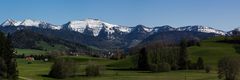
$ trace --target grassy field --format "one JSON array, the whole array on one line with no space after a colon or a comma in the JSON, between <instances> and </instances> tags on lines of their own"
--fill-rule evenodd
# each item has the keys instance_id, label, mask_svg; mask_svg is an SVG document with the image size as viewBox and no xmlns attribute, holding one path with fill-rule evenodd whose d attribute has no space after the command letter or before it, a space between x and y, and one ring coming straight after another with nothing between
<instances>
[{"instance_id":1,"label":"grassy field","mask_svg":"<svg viewBox=\"0 0 240 80\"><path fill-rule=\"evenodd\" d=\"M78 62L79 62L79 71L78 76L72 78L62 79L65 80L185 80L185 78L188 80L218 80L217 75L216 66L219 59L225 56L239 56L239 54L235 52L235 49L233 48L233 44L219 43L218 43L213 40L207 40L202 42L200 47L195 46L188 48L188 52L190 55L190 59L194 62L196 61L198 57L202 57L207 65L211 65L214 69L211 73L206 73L202 70L177 71L164 72L160 73L153 73L146 71L123 70L125 69L123 68L129 68L133 66L133 64L131 60L131 57L125 58L127 59L117 61L113 60L106 59L100 58L96 58L85 56L70 56L72 57L66 56L62 58L67 58L72 59ZM51 62L34 61L33 64L27 64L27 62L26 61L22 59L18 59L18 66L20 77L23 78L35 80L54 80L53 78L45 77L48 73L52 64ZM102 75L98 77L88 77L84 76L84 69L86 65L89 61L91 61L101 65L105 68ZM23 50L23 52L27 52L27 50Z\"/></svg>"},{"instance_id":2,"label":"grassy field","mask_svg":"<svg viewBox=\"0 0 240 80\"><path fill-rule=\"evenodd\" d=\"M39 41L37 44L37 46L43 48L43 50L50 51L61 50L65 50L69 49L69 48L63 45L56 44L52 45L50 45L47 43L43 41Z\"/></svg>"},{"instance_id":3,"label":"grassy field","mask_svg":"<svg viewBox=\"0 0 240 80\"><path fill-rule=\"evenodd\" d=\"M191 60L196 62L198 58L198 57L202 57L204 60L206 64L206 65L210 65L216 69L219 58L220 59L227 56L239 56L239 53L236 52L234 48L233 49L234 44L230 44L224 43L214 42L217 40L215 39L210 40L212 39L208 40L202 42L200 47L195 46L188 48L188 52L190 55Z\"/></svg>"},{"instance_id":4,"label":"grassy field","mask_svg":"<svg viewBox=\"0 0 240 80\"><path fill-rule=\"evenodd\" d=\"M41 41L40 40L37 44L37 46L42 48L42 50L30 49L21 49L17 48L15 49L17 52L17 54L34 55L36 55L45 54L50 51L54 51L65 50L70 49L65 46L61 45L56 44L58 45L50 45L45 42Z\"/></svg>"},{"instance_id":5,"label":"grassy field","mask_svg":"<svg viewBox=\"0 0 240 80\"><path fill-rule=\"evenodd\" d=\"M41 54L45 54L47 51L40 50L28 49L15 49L17 52L17 54L22 54L29 55L33 54L37 55Z\"/></svg>"},{"instance_id":6,"label":"grassy field","mask_svg":"<svg viewBox=\"0 0 240 80\"><path fill-rule=\"evenodd\" d=\"M184 80L186 75L188 80L217 80L216 73L217 72L213 72L208 74L203 71L192 71L194 70L188 71L175 71L160 73L151 73L147 71L142 71L124 70L112 70L107 67L106 66L106 70L103 70L103 74L101 76L97 77L88 77L84 76L84 70L85 64L86 66L85 60L81 61L82 59L80 58L86 58L84 57L79 57L80 62L79 67L79 76L78 76L71 78L63 79L66 80ZM53 78L45 77L44 76L48 74L49 71L52 64L51 62L34 61L33 64L27 64L27 62L26 61L22 59L18 59L18 66L20 77L23 77L28 79L39 80L54 80ZM91 61L95 61L96 63L104 65L109 63L116 62L116 61L102 59L91 59ZM76 57L73 58L76 60Z\"/></svg>"}]
</instances>

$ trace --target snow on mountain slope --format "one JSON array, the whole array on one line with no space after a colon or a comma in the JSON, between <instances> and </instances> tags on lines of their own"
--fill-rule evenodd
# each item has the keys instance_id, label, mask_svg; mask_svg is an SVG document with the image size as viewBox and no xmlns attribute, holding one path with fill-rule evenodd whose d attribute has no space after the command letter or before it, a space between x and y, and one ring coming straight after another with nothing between
<instances>
[{"instance_id":1,"label":"snow on mountain slope","mask_svg":"<svg viewBox=\"0 0 240 80\"><path fill-rule=\"evenodd\" d=\"M41 24L47 24L44 22L39 21L28 19L26 19L22 21L20 25L23 26L36 26L37 27Z\"/></svg>"},{"instance_id":2,"label":"snow on mountain slope","mask_svg":"<svg viewBox=\"0 0 240 80\"><path fill-rule=\"evenodd\" d=\"M147 32L147 33L152 31L153 29L154 28L147 27L143 25L137 25L136 27L132 27L134 28L130 31L133 32Z\"/></svg>"},{"instance_id":3,"label":"snow on mountain slope","mask_svg":"<svg viewBox=\"0 0 240 80\"><path fill-rule=\"evenodd\" d=\"M152 28L144 27L143 29L148 32L151 32L153 29Z\"/></svg>"},{"instance_id":4,"label":"snow on mountain slope","mask_svg":"<svg viewBox=\"0 0 240 80\"><path fill-rule=\"evenodd\" d=\"M234 35L239 35L240 31L240 27L238 27L232 30L227 32L228 37L229 36Z\"/></svg>"},{"instance_id":5,"label":"snow on mountain slope","mask_svg":"<svg viewBox=\"0 0 240 80\"><path fill-rule=\"evenodd\" d=\"M132 29L133 28L122 26L116 26L118 27L113 27L116 29L122 32L126 33L130 33Z\"/></svg>"},{"instance_id":6,"label":"snow on mountain slope","mask_svg":"<svg viewBox=\"0 0 240 80\"><path fill-rule=\"evenodd\" d=\"M240 27L238 27L233 30L235 31L240 31Z\"/></svg>"},{"instance_id":7,"label":"snow on mountain slope","mask_svg":"<svg viewBox=\"0 0 240 80\"><path fill-rule=\"evenodd\" d=\"M191 26L181 27L177 28L178 31L191 31L200 32L209 33L213 33L223 35L227 34L223 31L219 30L209 27L197 25L193 25L195 26Z\"/></svg>"},{"instance_id":8,"label":"snow on mountain slope","mask_svg":"<svg viewBox=\"0 0 240 80\"><path fill-rule=\"evenodd\" d=\"M104 22L97 19L86 19L84 20L69 21L71 22L67 23L67 26L68 28L78 32L83 33L87 26L91 29L94 31L92 31L94 36L98 36L98 35L101 30L101 29L105 28L106 31L110 33L113 33L114 32L113 27L117 26L119 25L115 25Z\"/></svg>"},{"instance_id":9,"label":"snow on mountain slope","mask_svg":"<svg viewBox=\"0 0 240 80\"><path fill-rule=\"evenodd\" d=\"M16 26L20 25L20 23L22 22L11 19L7 19L6 21L1 24L1 26Z\"/></svg>"},{"instance_id":10,"label":"snow on mountain slope","mask_svg":"<svg viewBox=\"0 0 240 80\"><path fill-rule=\"evenodd\" d=\"M160 32L171 31L175 31L177 29L175 28L174 28L168 25L163 25L165 26L155 27L153 28L152 32Z\"/></svg>"},{"instance_id":11,"label":"snow on mountain slope","mask_svg":"<svg viewBox=\"0 0 240 80\"><path fill-rule=\"evenodd\" d=\"M203 26L198 25L190 26L175 28L172 27L167 25L158 27L146 27L142 25L141 25L134 27L128 27L117 25L112 24L96 19L91 19L90 18L83 20L79 20L71 21L66 24L59 26L61 25L55 25L45 22L36 20L26 19L22 21L18 21L11 19L9 19L2 23L1 26L5 27L6 26L24 26L29 27L27 26L42 28L46 28L58 30L62 29L63 27L68 29L82 33L87 32L86 34L91 34L94 36L98 36L102 30L103 32L104 33L108 33L106 34L110 35L116 31L116 30L125 33L130 33L134 31L139 31L148 32L155 33L153 32L171 31L191 31L209 33L213 33L223 35L227 34L223 31L219 30L209 27ZM88 28L88 29L85 28L89 27Z\"/></svg>"},{"instance_id":12,"label":"snow on mountain slope","mask_svg":"<svg viewBox=\"0 0 240 80\"><path fill-rule=\"evenodd\" d=\"M62 26L58 25L55 25L49 24L48 27L49 28L56 30L58 30L62 29Z\"/></svg>"},{"instance_id":13,"label":"snow on mountain slope","mask_svg":"<svg viewBox=\"0 0 240 80\"><path fill-rule=\"evenodd\" d=\"M57 25L55 25L41 21L34 20L28 19L26 19L22 21L18 21L11 19L7 19L6 21L1 24L1 26L5 27L6 26L23 26L27 27L30 26L35 27L48 28L58 30L62 28L61 26Z\"/></svg>"}]
</instances>

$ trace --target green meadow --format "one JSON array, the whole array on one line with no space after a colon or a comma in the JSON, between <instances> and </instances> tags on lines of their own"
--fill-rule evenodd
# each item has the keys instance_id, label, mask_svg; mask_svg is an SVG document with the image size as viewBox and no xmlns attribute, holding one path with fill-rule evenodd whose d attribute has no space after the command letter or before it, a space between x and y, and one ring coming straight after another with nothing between
<instances>
[{"instance_id":1,"label":"green meadow","mask_svg":"<svg viewBox=\"0 0 240 80\"><path fill-rule=\"evenodd\" d=\"M209 65L214 69L209 73L205 73L205 71L203 70L183 70L166 72L156 73L152 73L148 71L139 71L128 69L134 66L134 64L132 61L131 57L127 57L126 59L120 60L113 60L102 58L98 58L86 56L65 56L61 58L68 58L78 62L79 70L78 76L73 77L62 80L218 80L217 75L217 64L219 59L226 56L239 56L239 55L235 50L233 47L233 44L221 43L215 42L215 40L210 39L201 42L201 46L200 47L196 46L193 46L188 48L188 52L189 56L192 61L192 62L196 62L198 57L202 57L204 59L205 65ZM22 59L17 59L20 80L56 80L46 76L50 70L51 66L53 63L51 62L35 61L31 64L27 64L26 60ZM102 65L102 75L97 77L88 77L83 74L85 74L84 69L85 71L85 67L89 61L93 62L97 64ZM23 49L15 49L19 52L17 53L34 54L43 54L46 52L44 51L37 50Z\"/></svg>"}]
</instances>

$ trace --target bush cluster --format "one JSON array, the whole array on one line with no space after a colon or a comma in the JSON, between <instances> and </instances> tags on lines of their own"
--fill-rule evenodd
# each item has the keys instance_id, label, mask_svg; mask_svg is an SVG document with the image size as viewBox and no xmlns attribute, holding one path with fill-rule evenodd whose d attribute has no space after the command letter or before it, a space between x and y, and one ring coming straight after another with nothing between
<instances>
[{"instance_id":1,"label":"bush cluster","mask_svg":"<svg viewBox=\"0 0 240 80\"><path fill-rule=\"evenodd\" d=\"M57 59L56 59L52 67L51 66L51 71L49 72L49 76L55 78L61 79L73 76L75 76L77 71L77 65L75 61L74 63L74 61L61 58Z\"/></svg>"},{"instance_id":2,"label":"bush cluster","mask_svg":"<svg viewBox=\"0 0 240 80\"><path fill-rule=\"evenodd\" d=\"M226 80L239 80L240 70L240 62L239 64L240 58L238 57L223 57L225 58L220 59L218 63L218 78L220 79L224 78Z\"/></svg>"},{"instance_id":3,"label":"bush cluster","mask_svg":"<svg viewBox=\"0 0 240 80\"><path fill-rule=\"evenodd\" d=\"M92 64L94 63L89 63L86 68L85 70L86 74L86 76L99 76L100 74L100 67L101 69L100 65Z\"/></svg>"},{"instance_id":4,"label":"bush cluster","mask_svg":"<svg viewBox=\"0 0 240 80\"><path fill-rule=\"evenodd\" d=\"M160 63L156 64L150 64L149 67L150 65L150 70L153 72L167 72L171 70L171 66L167 63Z\"/></svg>"}]
</instances>

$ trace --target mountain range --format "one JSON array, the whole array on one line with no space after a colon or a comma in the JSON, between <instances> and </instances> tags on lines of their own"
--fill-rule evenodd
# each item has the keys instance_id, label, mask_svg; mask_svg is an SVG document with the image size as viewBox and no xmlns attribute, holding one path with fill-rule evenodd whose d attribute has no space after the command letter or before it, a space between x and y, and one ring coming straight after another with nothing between
<instances>
[{"instance_id":1,"label":"mountain range","mask_svg":"<svg viewBox=\"0 0 240 80\"><path fill-rule=\"evenodd\" d=\"M187 26L175 28L168 25L152 27L147 27L143 25L138 25L133 27L127 26L118 25L105 22L98 19L93 19L89 18L87 19L70 21L66 23L61 25L57 25L42 21L27 19L20 21L9 19L4 22L0 25L0 30L5 33L13 33L19 30L28 30L45 36L56 37L60 39L64 39L64 40L73 42L85 45L94 46L102 49L106 49L125 48L133 47L134 46L145 41L158 40L166 39L179 40L182 38L189 37L197 37L202 39L215 36L220 36L231 35L231 31L227 32L209 27L204 26L200 25ZM237 30L238 28L234 29Z\"/></svg>"}]
</instances>

